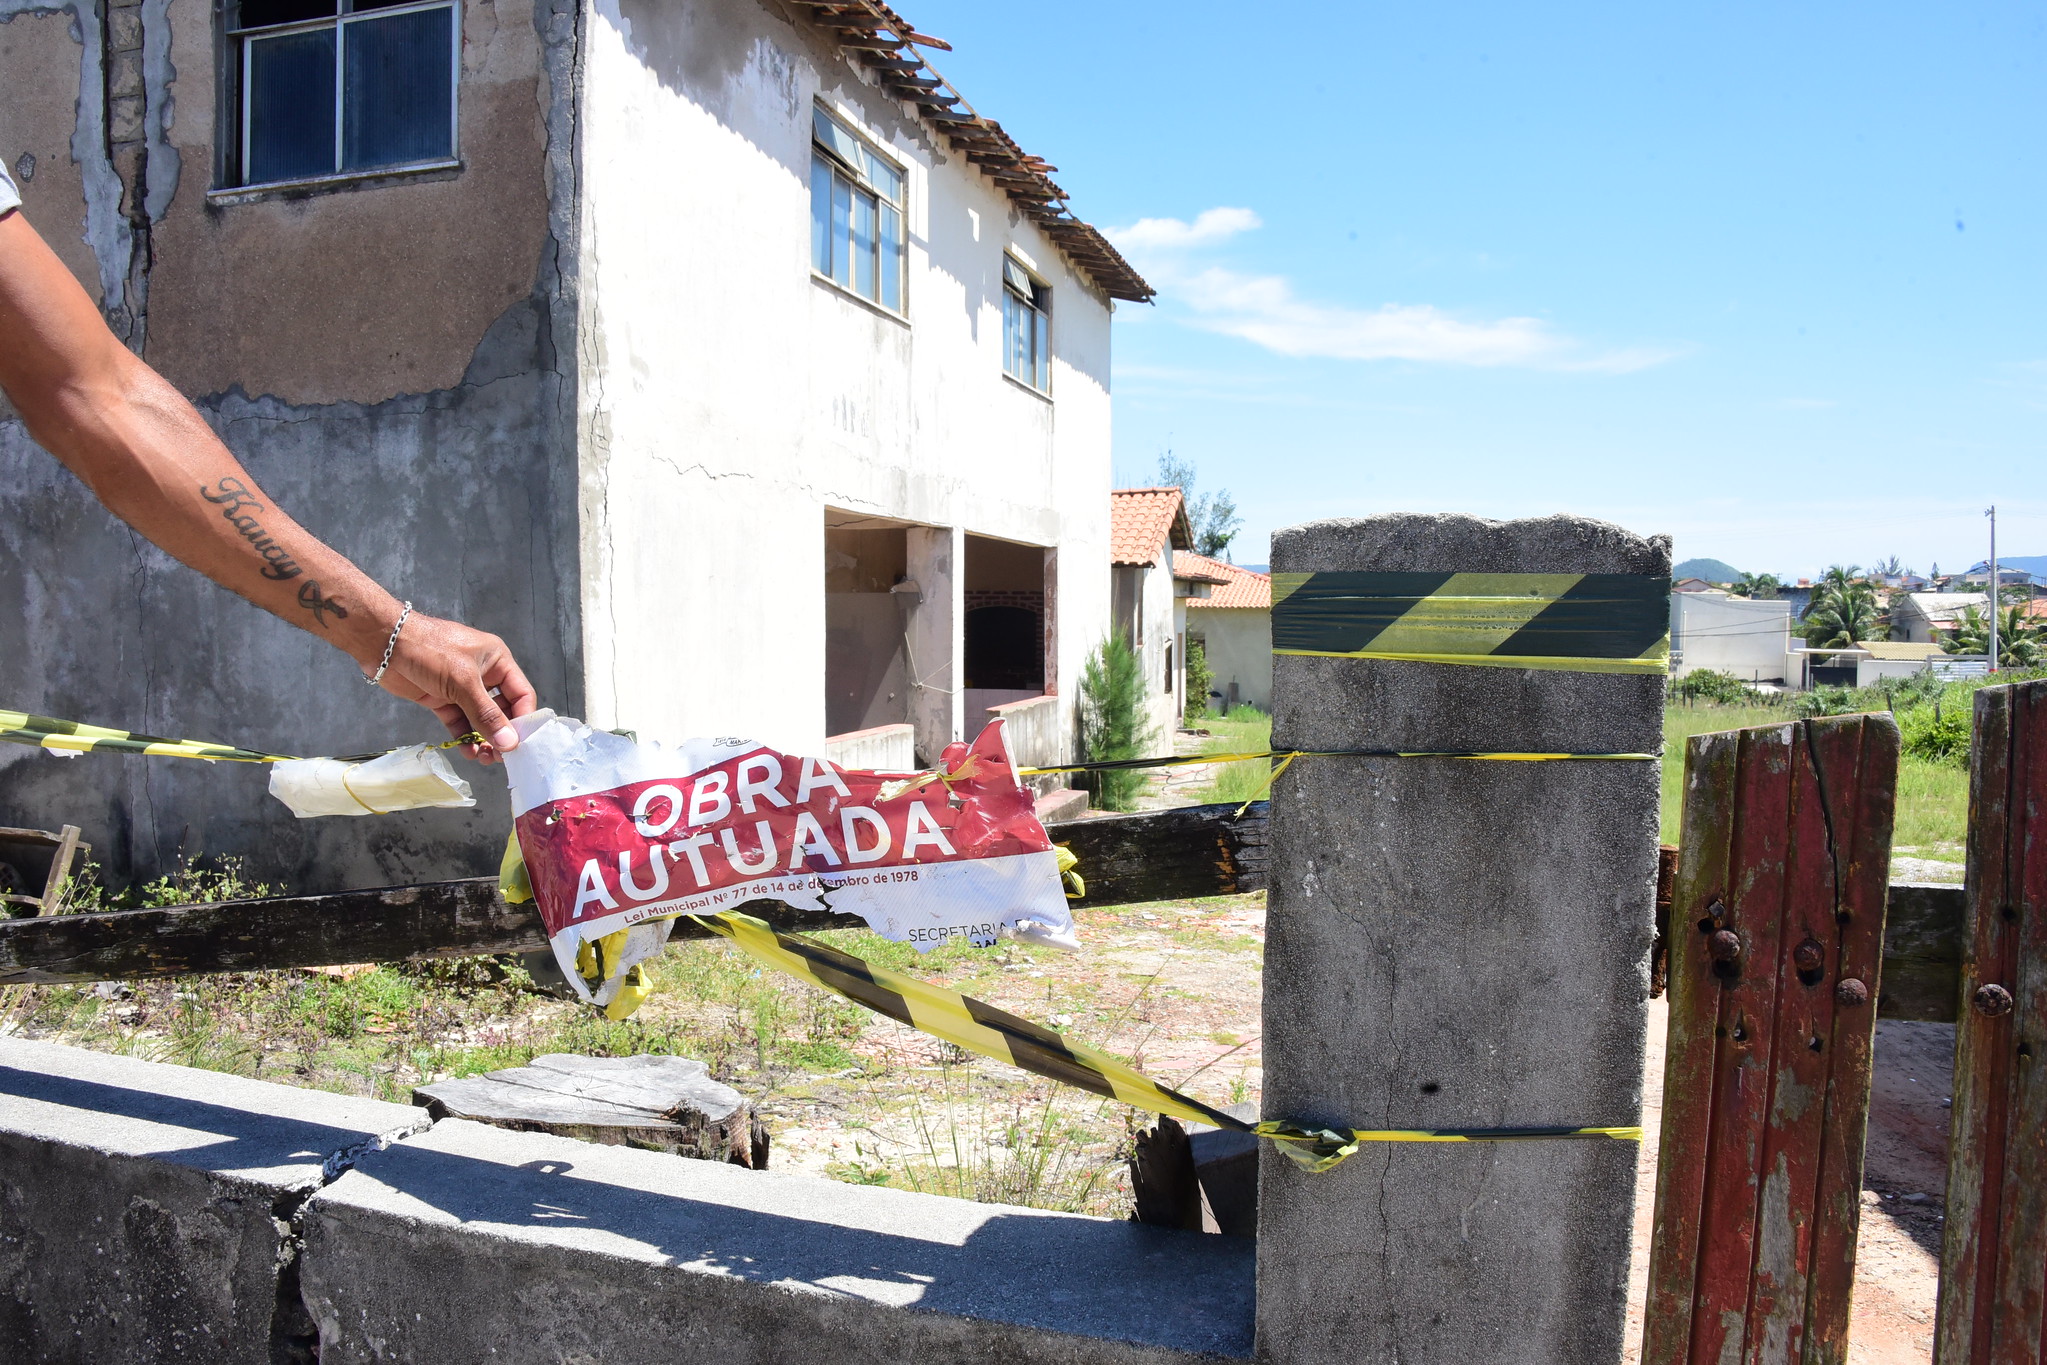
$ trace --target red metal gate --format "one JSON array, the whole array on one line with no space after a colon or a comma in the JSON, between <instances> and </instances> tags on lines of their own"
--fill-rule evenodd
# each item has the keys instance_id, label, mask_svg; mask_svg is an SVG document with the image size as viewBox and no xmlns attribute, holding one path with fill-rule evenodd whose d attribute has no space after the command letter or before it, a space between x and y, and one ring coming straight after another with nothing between
<instances>
[{"instance_id":1,"label":"red metal gate","mask_svg":"<svg viewBox=\"0 0 2047 1365\"><path fill-rule=\"evenodd\" d=\"M1943 1262L1935 1357L1939 1365L2036 1365L2042 1358L2043 1314L2047 1314L2047 681L1981 690L1977 695L1971 781L1966 934L1959 1015Z\"/></svg>"},{"instance_id":2,"label":"red metal gate","mask_svg":"<svg viewBox=\"0 0 2047 1365\"><path fill-rule=\"evenodd\" d=\"M1688 747L1681 851L1670 933L1670 1030L1643 1365L1782 1365L1845 1361L1899 746L1898 729L1887 715L1855 715L1699 736Z\"/></svg>"}]
</instances>

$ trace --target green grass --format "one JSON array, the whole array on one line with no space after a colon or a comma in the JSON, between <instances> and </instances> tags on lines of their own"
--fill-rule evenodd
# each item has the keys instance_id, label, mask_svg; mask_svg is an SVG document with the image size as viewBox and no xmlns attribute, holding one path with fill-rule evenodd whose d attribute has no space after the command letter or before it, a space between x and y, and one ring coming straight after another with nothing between
<instances>
[{"instance_id":1,"label":"green grass","mask_svg":"<svg viewBox=\"0 0 2047 1365\"><path fill-rule=\"evenodd\" d=\"M1205 720L1202 725L1212 733L1202 746L1202 752L1212 754L1265 752L1271 748L1271 717L1251 706L1240 705L1224 716ZM1260 759L1224 765L1219 771L1216 781L1200 792L1201 799L1206 803L1241 802L1262 798L1270 784L1271 760Z\"/></svg>"},{"instance_id":2,"label":"green grass","mask_svg":"<svg viewBox=\"0 0 2047 1365\"><path fill-rule=\"evenodd\" d=\"M1968 772L1964 766L1906 756L1900 764L1894 847L1932 850L1936 845L1960 846L1966 837ZM1677 843L1681 817L1685 743L1693 735L1730 729L1783 723L1793 717L1788 709L1764 706L1671 705L1665 712L1665 758L1662 777L1661 838L1664 843Z\"/></svg>"}]
</instances>

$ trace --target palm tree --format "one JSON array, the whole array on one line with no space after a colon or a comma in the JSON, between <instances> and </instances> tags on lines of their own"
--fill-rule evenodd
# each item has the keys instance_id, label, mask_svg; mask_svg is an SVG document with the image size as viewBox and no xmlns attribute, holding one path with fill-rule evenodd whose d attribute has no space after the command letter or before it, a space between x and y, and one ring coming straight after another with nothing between
<instances>
[{"instance_id":1,"label":"palm tree","mask_svg":"<svg viewBox=\"0 0 2047 1365\"><path fill-rule=\"evenodd\" d=\"M2024 606L2010 606L2000 610L1998 622L1998 667L2003 668L2026 668L2039 666L2047 657L2047 629L2029 619ZM1952 633L1941 640L1946 653L1987 655L1989 648L1989 618L1974 605L1965 607Z\"/></svg>"},{"instance_id":2,"label":"palm tree","mask_svg":"<svg viewBox=\"0 0 2047 1365\"><path fill-rule=\"evenodd\" d=\"M1732 587L1732 595L1759 600L1773 600L1777 598L1782 583L1774 574L1756 574L1744 572Z\"/></svg>"},{"instance_id":3,"label":"palm tree","mask_svg":"<svg viewBox=\"0 0 2047 1365\"><path fill-rule=\"evenodd\" d=\"M1879 612L1875 591L1866 583L1852 580L1853 569L1842 571L1837 567L1828 571L1826 579L1816 593L1804 621L1804 633L1809 646L1816 649L1850 648L1861 641L1880 637Z\"/></svg>"}]
</instances>

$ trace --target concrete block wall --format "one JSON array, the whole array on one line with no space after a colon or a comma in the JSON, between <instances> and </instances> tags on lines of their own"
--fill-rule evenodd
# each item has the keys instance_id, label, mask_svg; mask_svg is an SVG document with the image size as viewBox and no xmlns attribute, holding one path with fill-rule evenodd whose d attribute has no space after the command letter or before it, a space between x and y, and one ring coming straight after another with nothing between
<instances>
[{"instance_id":1,"label":"concrete block wall","mask_svg":"<svg viewBox=\"0 0 2047 1365\"><path fill-rule=\"evenodd\" d=\"M979 1360L1038 1365L1175 1365L1250 1357L1253 1265L1249 1242L784 1175L447 1120L431 1124L423 1111L52 1045L0 1038L0 1361L323 1361L663 1362L701 1356L729 1362Z\"/></svg>"}]
</instances>

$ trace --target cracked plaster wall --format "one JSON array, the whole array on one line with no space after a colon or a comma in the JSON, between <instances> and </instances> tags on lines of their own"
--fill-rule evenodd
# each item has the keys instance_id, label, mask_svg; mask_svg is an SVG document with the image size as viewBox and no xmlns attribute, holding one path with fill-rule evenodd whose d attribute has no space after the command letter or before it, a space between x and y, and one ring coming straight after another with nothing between
<instances>
[{"instance_id":1,"label":"cracked plaster wall","mask_svg":"<svg viewBox=\"0 0 2047 1365\"><path fill-rule=\"evenodd\" d=\"M465 0L459 173L320 194L229 201L207 195L214 159L214 27L208 0L115 0L94 12L0 2L0 156L34 158L23 210L100 302L115 330L185 391L274 499L402 598L505 635L548 704L579 705L572 379L556 358L573 353L575 11L570 0ZM0 617L0 703L83 721L298 753L347 753L441 736L430 715L364 686L348 658L191 574L115 521L0 408L0 597L22 606ZM80 825L114 882L159 873L193 854L244 854L255 873L308 891L481 873L494 869L508 819L501 779L470 768L481 806L356 822L299 822L266 796L260 769L92 756L68 761L10 747L0 751L0 825Z\"/></svg>"}]
</instances>

